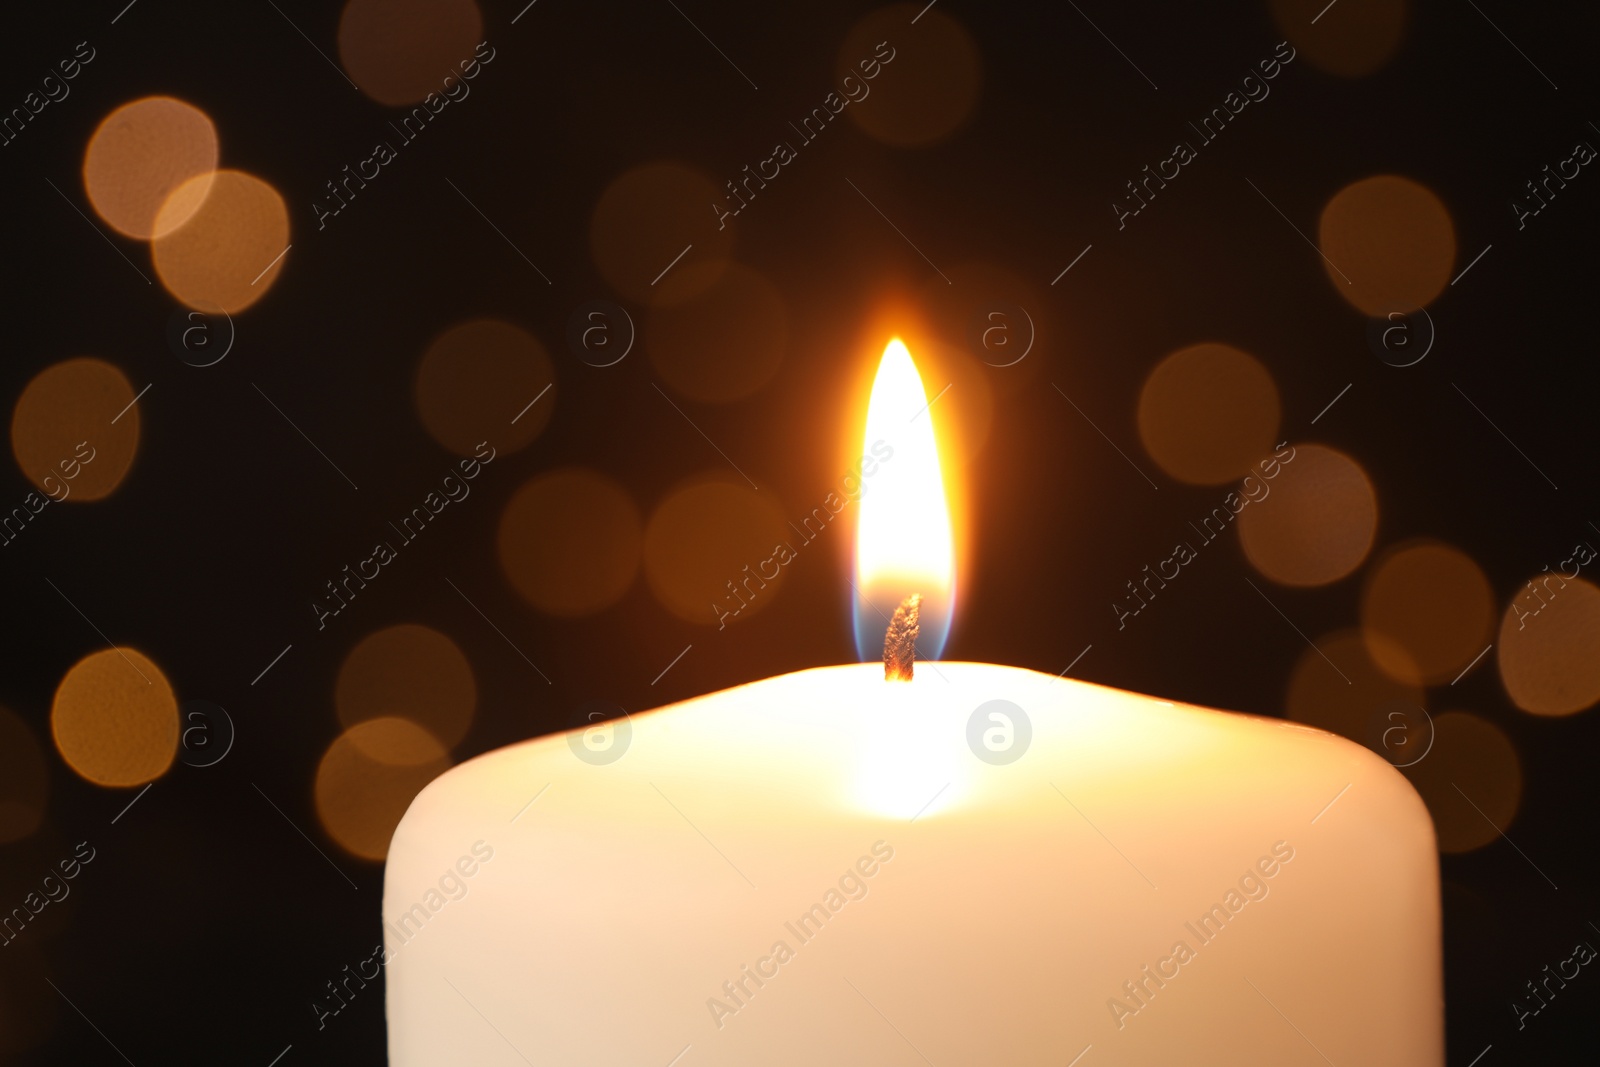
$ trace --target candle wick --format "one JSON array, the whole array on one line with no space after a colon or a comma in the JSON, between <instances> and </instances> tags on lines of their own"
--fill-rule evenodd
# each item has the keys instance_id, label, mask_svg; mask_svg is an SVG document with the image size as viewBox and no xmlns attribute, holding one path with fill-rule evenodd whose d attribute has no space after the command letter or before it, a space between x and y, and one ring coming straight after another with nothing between
<instances>
[{"instance_id":1,"label":"candle wick","mask_svg":"<svg viewBox=\"0 0 1600 1067\"><path fill-rule=\"evenodd\" d=\"M913 679L914 669L915 645L919 634L920 594L912 594L904 599L897 607L886 631L883 657L886 680L909 681Z\"/></svg>"}]
</instances>

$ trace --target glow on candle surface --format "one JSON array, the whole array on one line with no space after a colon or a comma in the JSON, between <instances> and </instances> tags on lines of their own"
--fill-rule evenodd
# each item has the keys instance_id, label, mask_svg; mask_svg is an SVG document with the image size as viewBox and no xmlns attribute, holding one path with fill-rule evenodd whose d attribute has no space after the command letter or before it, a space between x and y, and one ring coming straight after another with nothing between
<instances>
[{"instance_id":1,"label":"glow on candle surface","mask_svg":"<svg viewBox=\"0 0 1600 1067\"><path fill-rule=\"evenodd\" d=\"M616 753L561 734L498 750L453 769L422 791L393 836L383 902L390 1062L401 1067L442 1064L962 1064L1324 1063L1440 1067L1444 1053L1437 865L1432 825L1419 797L1388 763L1357 744L1299 725L1188 706L988 663L926 662L910 681L887 681L878 663L821 668L773 678L631 717ZM863 497L860 577L884 597L939 577L920 568L951 557L931 428L907 432L921 384L903 346L891 345L881 366L867 423L886 411L895 473ZM894 564L895 529L921 563ZM948 598L955 580L904 591Z\"/></svg>"}]
</instances>

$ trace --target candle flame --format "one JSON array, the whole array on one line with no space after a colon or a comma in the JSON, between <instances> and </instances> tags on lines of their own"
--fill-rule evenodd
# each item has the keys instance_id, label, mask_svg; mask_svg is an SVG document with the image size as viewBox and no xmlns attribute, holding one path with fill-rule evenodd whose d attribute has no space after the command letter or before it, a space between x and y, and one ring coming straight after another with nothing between
<instances>
[{"instance_id":1,"label":"candle flame","mask_svg":"<svg viewBox=\"0 0 1600 1067\"><path fill-rule=\"evenodd\" d=\"M893 338L884 350L870 395L861 460L864 491L861 496L856 551L855 637L861 659L876 659L882 654L885 630L897 606L910 594L922 596L917 658L934 659L941 652L950 627L955 589L952 529L929 398L912 357L901 339Z\"/></svg>"}]
</instances>

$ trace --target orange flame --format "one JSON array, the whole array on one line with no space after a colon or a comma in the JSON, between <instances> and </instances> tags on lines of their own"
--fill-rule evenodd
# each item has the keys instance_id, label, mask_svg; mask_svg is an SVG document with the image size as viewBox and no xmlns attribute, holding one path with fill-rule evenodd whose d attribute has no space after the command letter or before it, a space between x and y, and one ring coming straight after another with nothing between
<instances>
[{"instance_id":1,"label":"orange flame","mask_svg":"<svg viewBox=\"0 0 1600 1067\"><path fill-rule=\"evenodd\" d=\"M921 594L921 637L918 642L918 658L937 658L949 632L954 601L955 583L952 526L928 396L912 357L901 339L893 338L885 348L871 392L862 455L864 492L861 498L855 562L857 592L855 622L857 649L864 660L880 656L884 632L896 606L910 594Z\"/></svg>"}]
</instances>

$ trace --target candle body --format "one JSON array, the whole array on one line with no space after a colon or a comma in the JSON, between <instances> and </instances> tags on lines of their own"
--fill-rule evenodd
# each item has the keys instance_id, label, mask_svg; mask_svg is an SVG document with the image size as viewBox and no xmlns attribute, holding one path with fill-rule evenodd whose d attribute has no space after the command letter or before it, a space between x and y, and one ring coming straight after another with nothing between
<instances>
[{"instance_id":1,"label":"candle body","mask_svg":"<svg viewBox=\"0 0 1600 1067\"><path fill-rule=\"evenodd\" d=\"M634 717L607 745L604 735L548 737L494 752L455 768L421 792L393 837L384 886L389 1055L395 1067L459 1063L683 1064L1064 1064L1092 1045L1082 1064L1350 1063L1439 1067L1444 1061L1437 865L1431 821L1409 783L1383 760L1351 742L1295 724L1199 709L1008 667L921 663L913 683L886 683L874 664L800 671Z\"/></svg>"}]
</instances>

